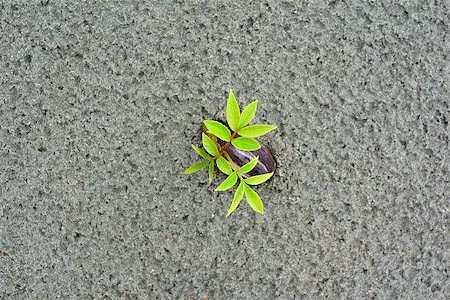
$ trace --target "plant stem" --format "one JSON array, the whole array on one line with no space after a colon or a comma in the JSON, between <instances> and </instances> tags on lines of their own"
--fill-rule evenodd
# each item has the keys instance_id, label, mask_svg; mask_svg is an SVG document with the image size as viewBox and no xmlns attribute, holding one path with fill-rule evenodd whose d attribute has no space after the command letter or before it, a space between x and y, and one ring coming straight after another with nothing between
<instances>
[{"instance_id":1,"label":"plant stem","mask_svg":"<svg viewBox=\"0 0 450 300\"><path fill-rule=\"evenodd\" d=\"M227 152L224 152L224 155L228 161L229 161L233 168L236 172L236 173L240 179L242 182L243 180L241 173L239 172L239 168L236 166L234 162L231 158Z\"/></svg>"},{"instance_id":2,"label":"plant stem","mask_svg":"<svg viewBox=\"0 0 450 300\"><path fill-rule=\"evenodd\" d=\"M233 133L231 136L230 141L226 142L227 143L223 146L219 148L219 152L218 155L214 156L213 159L217 159L219 157L223 155L228 161L236 172L236 173L242 182L244 180L240 172L239 173L239 168L236 166L234 162L226 151L229 146L230 145L232 140L234 139L237 134L237 132L233 132Z\"/></svg>"},{"instance_id":3,"label":"plant stem","mask_svg":"<svg viewBox=\"0 0 450 300\"><path fill-rule=\"evenodd\" d=\"M226 150L229 146L231 142L234 138L236 136L237 132L233 132L233 134L231 136L230 141L226 142L226 144L222 147L219 149L219 155L222 155Z\"/></svg>"}]
</instances>

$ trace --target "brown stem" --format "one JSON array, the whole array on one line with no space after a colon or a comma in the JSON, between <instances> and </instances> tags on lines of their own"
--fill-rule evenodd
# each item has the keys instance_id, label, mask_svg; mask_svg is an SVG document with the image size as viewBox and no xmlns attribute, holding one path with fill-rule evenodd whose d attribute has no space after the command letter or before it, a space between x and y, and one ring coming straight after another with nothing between
<instances>
[{"instance_id":1,"label":"brown stem","mask_svg":"<svg viewBox=\"0 0 450 300\"><path fill-rule=\"evenodd\" d=\"M231 136L230 141L226 142L226 144L224 146L220 147L219 152L219 156L221 156L226 150L229 146L231 142L231 140L233 140L237 133L238 132L234 132Z\"/></svg>"},{"instance_id":2,"label":"brown stem","mask_svg":"<svg viewBox=\"0 0 450 300\"><path fill-rule=\"evenodd\" d=\"M242 182L244 179L242 177L241 173L239 171L239 167L236 166L236 165L227 152L224 153L226 158L232 166L236 173Z\"/></svg>"}]
</instances>

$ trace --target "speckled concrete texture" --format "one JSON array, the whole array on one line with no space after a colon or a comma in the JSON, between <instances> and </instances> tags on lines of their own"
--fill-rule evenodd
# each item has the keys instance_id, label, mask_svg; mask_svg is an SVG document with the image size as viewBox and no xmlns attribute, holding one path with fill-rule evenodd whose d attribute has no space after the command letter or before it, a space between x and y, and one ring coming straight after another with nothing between
<instances>
[{"instance_id":1,"label":"speckled concrete texture","mask_svg":"<svg viewBox=\"0 0 450 300\"><path fill-rule=\"evenodd\" d=\"M0 299L204 299L380 299L449 299L450 226L449 137L449 6L447 1L254 1L253 5L237 1L85 2L77 4L48 0L32 4L22 1L0 3ZM266 215L256 215L244 201L230 218L224 218L232 199L232 191L216 193L213 186L208 186L206 171L183 177L183 170L199 159L189 144L199 144L199 126L203 118L223 119L229 87L233 89L241 105L260 99L257 122L277 125L279 129L262 139L272 150L280 165L272 181L257 188L265 203Z\"/></svg>"}]
</instances>

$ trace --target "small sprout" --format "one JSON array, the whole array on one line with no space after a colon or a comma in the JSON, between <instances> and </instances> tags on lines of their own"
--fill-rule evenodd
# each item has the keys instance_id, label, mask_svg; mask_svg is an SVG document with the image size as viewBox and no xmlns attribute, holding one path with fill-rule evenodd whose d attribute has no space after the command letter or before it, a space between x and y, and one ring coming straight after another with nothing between
<instances>
[{"instance_id":1,"label":"small sprout","mask_svg":"<svg viewBox=\"0 0 450 300\"><path fill-rule=\"evenodd\" d=\"M230 90L226 110L226 118L228 127L222 123L214 120L204 120L204 131L202 135L203 150L192 144L192 147L204 160L189 167L183 174L188 174L196 172L208 166L209 183L212 183L214 175L215 164L220 171L228 176L214 191L224 191L233 188L239 180L239 184L234 195L233 200L227 213L227 217L237 208L245 194L248 203L252 209L261 214L264 214L264 206L259 195L249 186L262 184L273 176L275 168L275 160L267 148L254 139L263 135L277 128L276 126L260 124L246 126L251 122L255 115L258 103L258 100L253 101L241 111L232 90Z\"/></svg>"}]
</instances>

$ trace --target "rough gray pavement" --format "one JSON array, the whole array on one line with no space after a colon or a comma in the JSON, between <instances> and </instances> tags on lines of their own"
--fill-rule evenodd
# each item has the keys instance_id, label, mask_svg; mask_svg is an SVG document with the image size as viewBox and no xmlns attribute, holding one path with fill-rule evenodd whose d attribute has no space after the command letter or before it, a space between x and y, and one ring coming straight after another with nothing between
<instances>
[{"instance_id":1,"label":"rough gray pavement","mask_svg":"<svg viewBox=\"0 0 450 300\"><path fill-rule=\"evenodd\" d=\"M449 163L449 6L447 1L322 1L311 2L273 1L238 4L245 1L163 1L159 3L131 2L65 4L61 1L41 1L31 4L19 1L0 3L0 299L204 299L380 299L449 299ZM223 118L229 88L233 88L241 106L259 98L258 122L278 125L279 129L263 139L276 156L279 167L273 180L257 188L266 206L265 216L256 215L244 201L230 218L224 218L232 199L232 192L212 192L221 177L216 178L214 186L208 186L206 171L183 177L183 170L199 159L189 144L199 144L199 126L203 118Z\"/></svg>"}]
</instances>

